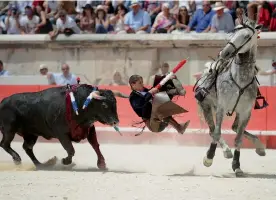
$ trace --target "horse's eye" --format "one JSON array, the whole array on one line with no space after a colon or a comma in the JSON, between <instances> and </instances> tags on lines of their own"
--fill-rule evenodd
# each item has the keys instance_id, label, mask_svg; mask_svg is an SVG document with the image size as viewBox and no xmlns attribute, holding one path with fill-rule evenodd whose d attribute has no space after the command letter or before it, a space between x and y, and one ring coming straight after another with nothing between
<instances>
[{"instance_id":1,"label":"horse's eye","mask_svg":"<svg viewBox=\"0 0 276 200\"><path fill-rule=\"evenodd\" d=\"M246 39L247 39L251 36L247 35L243 37L245 38Z\"/></svg>"}]
</instances>

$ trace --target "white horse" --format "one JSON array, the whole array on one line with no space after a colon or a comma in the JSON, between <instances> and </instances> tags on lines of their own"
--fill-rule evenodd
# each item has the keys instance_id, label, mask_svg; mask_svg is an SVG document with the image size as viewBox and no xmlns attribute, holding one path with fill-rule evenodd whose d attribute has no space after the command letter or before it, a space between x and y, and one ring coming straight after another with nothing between
<instances>
[{"instance_id":1,"label":"white horse","mask_svg":"<svg viewBox=\"0 0 276 200\"><path fill-rule=\"evenodd\" d=\"M232 168L237 177L244 174L240 168L240 150L242 143L242 137L244 134L256 142L257 137L245 131L245 129L250 119L252 107L254 106L257 95L257 83L255 78L256 72L256 63L257 43L258 31L262 26L256 26L255 22L248 20L242 24L236 27L233 35L230 40L220 53L217 63L221 67L213 68L212 73L206 72L210 74L204 79L200 80L197 84L196 96L199 105L203 111L204 117L209 127L211 136L213 140L208 150L203 162L206 167L211 166L214 158L217 145L219 142L226 153L232 153L229 147L221 137L221 126L225 115L231 116L235 111L236 115L232 128L237 134L235 141L235 150L232 164ZM214 123L212 110L215 110L216 118L216 123Z\"/></svg>"}]
</instances>

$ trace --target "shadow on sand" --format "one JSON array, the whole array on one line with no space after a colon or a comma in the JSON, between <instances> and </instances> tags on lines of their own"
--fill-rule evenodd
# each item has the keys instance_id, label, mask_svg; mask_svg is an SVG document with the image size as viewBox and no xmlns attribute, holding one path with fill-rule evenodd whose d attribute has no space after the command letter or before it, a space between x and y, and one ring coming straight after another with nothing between
<instances>
[{"instance_id":1,"label":"shadow on sand","mask_svg":"<svg viewBox=\"0 0 276 200\"><path fill-rule=\"evenodd\" d=\"M45 168L38 168L37 171L62 171L81 172L100 172L104 174L107 173L126 174L150 174L150 173L143 171L139 171L121 170L113 169L101 170L97 168L54 168L49 167ZM175 174L165 175L163 176L174 177L205 177L224 178L222 179L229 178L237 178L234 173L228 173L219 175L213 174L199 174L195 173L195 169L193 168L187 172L179 174ZM244 173L244 176L238 178L247 178L266 179L276 179L276 174L264 174Z\"/></svg>"},{"instance_id":2,"label":"shadow on sand","mask_svg":"<svg viewBox=\"0 0 276 200\"><path fill-rule=\"evenodd\" d=\"M175 174L169 175L167 176L174 177L206 177L223 178L236 178L234 171L233 173L229 173L220 175L208 174L197 174L196 175L195 170L194 168L189 171L185 173L181 174ZM260 174L248 173L243 173L245 174L241 177L238 178L248 178L265 179L276 179L276 174L264 174L258 173Z\"/></svg>"}]
</instances>

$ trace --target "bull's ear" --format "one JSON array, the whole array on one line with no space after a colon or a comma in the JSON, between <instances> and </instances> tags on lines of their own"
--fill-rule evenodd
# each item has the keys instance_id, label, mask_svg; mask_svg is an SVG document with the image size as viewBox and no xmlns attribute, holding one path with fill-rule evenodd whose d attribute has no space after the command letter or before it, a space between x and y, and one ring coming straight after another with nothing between
<instances>
[{"instance_id":1,"label":"bull's ear","mask_svg":"<svg viewBox=\"0 0 276 200\"><path fill-rule=\"evenodd\" d=\"M263 26L262 24L257 24L255 27L256 30L261 30Z\"/></svg>"},{"instance_id":2,"label":"bull's ear","mask_svg":"<svg viewBox=\"0 0 276 200\"><path fill-rule=\"evenodd\" d=\"M116 90L112 90L112 91L114 95L115 96L123 98L129 98L129 95L124 94Z\"/></svg>"}]
</instances>

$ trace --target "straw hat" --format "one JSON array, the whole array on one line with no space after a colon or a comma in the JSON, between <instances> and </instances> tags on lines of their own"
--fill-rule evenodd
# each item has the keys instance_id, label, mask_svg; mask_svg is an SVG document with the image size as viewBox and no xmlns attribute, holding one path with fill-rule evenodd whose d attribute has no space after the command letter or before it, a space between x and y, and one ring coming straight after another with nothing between
<instances>
[{"instance_id":1,"label":"straw hat","mask_svg":"<svg viewBox=\"0 0 276 200\"><path fill-rule=\"evenodd\" d=\"M131 3L130 7L137 6L135 5L140 5L139 0L132 0Z\"/></svg>"},{"instance_id":2,"label":"straw hat","mask_svg":"<svg viewBox=\"0 0 276 200\"><path fill-rule=\"evenodd\" d=\"M214 11L221 10L221 9L225 9L226 8L224 4L221 2L216 2L213 8Z\"/></svg>"}]
</instances>

